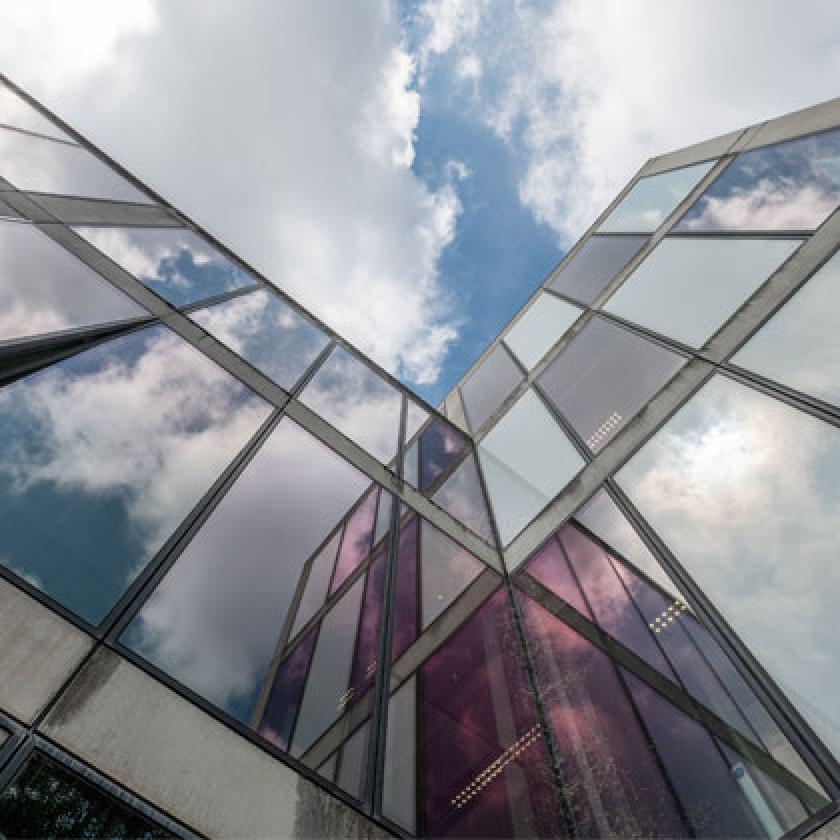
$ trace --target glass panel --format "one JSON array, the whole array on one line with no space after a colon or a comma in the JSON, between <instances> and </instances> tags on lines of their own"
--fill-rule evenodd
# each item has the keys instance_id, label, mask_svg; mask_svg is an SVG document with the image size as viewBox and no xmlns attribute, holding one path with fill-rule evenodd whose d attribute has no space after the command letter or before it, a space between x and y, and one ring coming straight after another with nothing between
<instances>
[{"instance_id":1,"label":"glass panel","mask_svg":"<svg viewBox=\"0 0 840 840\"><path fill-rule=\"evenodd\" d=\"M0 128L0 175L20 190L119 200L148 204L152 202L147 196L117 174L82 147L26 134L13 130Z\"/></svg>"},{"instance_id":2,"label":"glass panel","mask_svg":"<svg viewBox=\"0 0 840 840\"><path fill-rule=\"evenodd\" d=\"M105 837L117 840L131 840L174 837L170 833L92 783L39 753L33 753L0 795L0 831L5 838L32 838Z\"/></svg>"},{"instance_id":3,"label":"glass panel","mask_svg":"<svg viewBox=\"0 0 840 840\"><path fill-rule=\"evenodd\" d=\"M598 232L652 232L657 229L677 206L712 168L717 161L710 161L696 164L683 168L641 178L602 224Z\"/></svg>"},{"instance_id":4,"label":"glass panel","mask_svg":"<svg viewBox=\"0 0 840 840\"><path fill-rule=\"evenodd\" d=\"M32 225L13 222L0 222L0 341L38 335L78 327L148 316L145 310Z\"/></svg>"},{"instance_id":5,"label":"glass panel","mask_svg":"<svg viewBox=\"0 0 840 840\"><path fill-rule=\"evenodd\" d=\"M350 516L344 528L333 578L330 588L331 596L369 555L372 545L372 535L378 498L378 487L374 485Z\"/></svg>"},{"instance_id":6,"label":"glass panel","mask_svg":"<svg viewBox=\"0 0 840 840\"><path fill-rule=\"evenodd\" d=\"M628 278L604 306L605 310L695 347L701 347L723 324L801 244L801 240L773 239L718 239L704 238L666 238Z\"/></svg>"},{"instance_id":7,"label":"glass panel","mask_svg":"<svg viewBox=\"0 0 840 840\"><path fill-rule=\"evenodd\" d=\"M451 464L463 451L467 445L466 437L452 425L440 418L434 418L430 424L424 429L420 437L419 466L419 489L424 492L428 491L432 486L449 468Z\"/></svg>"},{"instance_id":8,"label":"glass panel","mask_svg":"<svg viewBox=\"0 0 840 840\"><path fill-rule=\"evenodd\" d=\"M305 587L297 612L291 635L293 639L303 627L315 614L325 602L327 598L329 585L335 564L338 548L342 534L342 530L337 530L327 543L317 554L311 564Z\"/></svg>"},{"instance_id":9,"label":"glass panel","mask_svg":"<svg viewBox=\"0 0 840 840\"><path fill-rule=\"evenodd\" d=\"M365 724L346 742L341 751L341 761L337 781L339 787L356 799L361 799L364 792L364 787L369 731L369 725Z\"/></svg>"},{"instance_id":10,"label":"glass panel","mask_svg":"<svg viewBox=\"0 0 840 840\"><path fill-rule=\"evenodd\" d=\"M11 570L92 623L99 622L269 414L269 406L181 338L162 327L152 327L112 340L0 389L0 555Z\"/></svg>"},{"instance_id":11,"label":"glass panel","mask_svg":"<svg viewBox=\"0 0 840 840\"><path fill-rule=\"evenodd\" d=\"M580 308L543 293L527 311L505 337L504 341L526 368L530 371L543 357L578 318L582 312Z\"/></svg>"},{"instance_id":12,"label":"glass panel","mask_svg":"<svg viewBox=\"0 0 840 840\"><path fill-rule=\"evenodd\" d=\"M570 343L551 363L539 378L538 383L554 405L569 422L593 452L599 452L674 375L685 363L685 358L597 317L592 319Z\"/></svg>"},{"instance_id":13,"label":"glass panel","mask_svg":"<svg viewBox=\"0 0 840 840\"><path fill-rule=\"evenodd\" d=\"M392 637L391 657L392 661L397 660L417 637L419 612L417 579L419 540L419 516L412 514L401 524L394 599L394 625Z\"/></svg>"},{"instance_id":14,"label":"glass panel","mask_svg":"<svg viewBox=\"0 0 840 840\"><path fill-rule=\"evenodd\" d=\"M396 455L402 399L402 394L342 347L336 347L301 394L300 400L346 436L386 464Z\"/></svg>"},{"instance_id":15,"label":"glass panel","mask_svg":"<svg viewBox=\"0 0 840 840\"><path fill-rule=\"evenodd\" d=\"M257 713L269 664L277 651L278 641L304 565L342 523L369 486L369 480L287 417L281 421L157 588L124 635L124 642L150 661L245 724Z\"/></svg>"},{"instance_id":16,"label":"glass panel","mask_svg":"<svg viewBox=\"0 0 840 840\"><path fill-rule=\"evenodd\" d=\"M432 497L432 501L455 518L459 520L489 544L494 545L495 541L484 495L482 491L474 455L470 454L465 459Z\"/></svg>"},{"instance_id":17,"label":"glass panel","mask_svg":"<svg viewBox=\"0 0 840 840\"><path fill-rule=\"evenodd\" d=\"M591 304L619 272L641 248L647 242L648 236L596 236L589 238L574 256L562 266L549 284L551 289L586 304Z\"/></svg>"},{"instance_id":18,"label":"glass panel","mask_svg":"<svg viewBox=\"0 0 840 840\"><path fill-rule=\"evenodd\" d=\"M261 290L191 313L189 317L220 341L282 387L290 391L330 340L312 324L275 295L265 290Z\"/></svg>"},{"instance_id":19,"label":"glass panel","mask_svg":"<svg viewBox=\"0 0 840 840\"><path fill-rule=\"evenodd\" d=\"M498 345L460 387L467 417L472 431L477 432L488 418L493 414L507 396L523 378L521 373L502 345Z\"/></svg>"},{"instance_id":20,"label":"glass panel","mask_svg":"<svg viewBox=\"0 0 840 840\"><path fill-rule=\"evenodd\" d=\"M250 285L257 281L238 268L192 231L174 228L87 227L80 225L75 231L153 291L175 306L184 306L238 288Z\"/></svg>"},{"instance_id":21,"label":"glass panel","mask_svg":"<svg viewBox=\"0 0 840 840\"><path fill-rule=\"evenodd\" d=\"M840 323L840 253L822 267L761 329L731 360L734 364L744 367L808 394L836 405L840 405L840 380L835 373L840 367L840 335L837 328Z\"/></svg>"},{"instance_id":22,"label":"glass panel","mask_svg":"<svg viewBox=\"0 0 840 840\"><path fill-rule=\"evenodd\" d=\"M840 464L840 434L836 428L723 377L714 377L617 475L620 484L733 627L830 747L840 752L840 724L836 701L840 688L840 672L832 632L840 589L835 552L837 512L840 508L840 490L835 480Z\"/></svg>"},{"instance_id":23,"label":"glass panel","mask_svg":"<svg viewBox=\"0 0 840 840\"><path fill-rule=\"evenodd\" d=\"M484 564L469 552L426 521L421 522L421 589L422 623L424 629L443 613L453 601L475 578L484 569Z\"/></svg>"},{"instance_id":24,"label":"glass panel","mask_svg":"<svg viewBox=\"0 0 840 840\"><path fill-rule=\"evenodd\" d=\"M584 466L583 460L537 396L530 390L520 398L503 418L480 443L478 450L488 491L502 542L505 546L531 521Z\"/></svg>"},{"instance_id":25,"label":"glass panel","mask_svg":"<svg viewBox=\"0 0 840 840\"><path fill-rule=\"evenodd\" d=\"M389 816L406 828L428 837L542 837L565 836L552 776L506 592L502 589L481 607L422 664L415 674L416 688L408 681L390 699L386 764L396 779L384 788L384 805ZM416 779L417 795L417 814L405 787Z\"/></svg>"},{"instance_id":26,"label":"glass panel","mask_svg":"<svg viewBox=\"0 0 840 840\"><path fill-rule=\"evenodd\" d=\"M752 746L752 755L760 759L783 795L768 786L752 798L738 781L739 767L749 763L729 744L725 753L719 742L695 718L694 706L675 686L666 698L629 670L618 666L607 653L575 632L556 616L521 593L517 593L524 631L529 641L538 682L557 745L564 780L563 793L564 805L583 837L778 837L780 832L769 828L762 816L771 811L785 830L794 827L826 800L789 773L759 747ZM749 746L745 741L732 737L742 748ZM739 763L730 764L729 755Z\"/></svg>"},{"instance_id":27,"label":"glass panel","mask_svg":"<svg viewBox=\"0 0 840 840\"><path fill-rule=\"evenodd\" d=\"M72 138L60 129L51 121L14 92L7 86L0 81L0 123L10 126L47 135L56 138L73 142Z\"/></svg>"},{"instance_id":28,"label":"glass panel","mask_svg":"<svg viewBox=\"0 0 840 840\"><path fill-rule=\"evenodd\" d=\"M840 128L741 153L720 175L689 210L676 228L691 231L746 230L809 230L817 227L840 203Z\"/></svg>"},{"instance_id":29,"label":"glass panel","mask_svg":"<svg viewBox=\"0 0 840 840\"><path fill-rule=\"evenodd\" d=\"M407 398L405 437L404 439L406 443L412 440L415 434L428 419L430 415L426 410L412 400Z\"/></svg>"},{"instance_id":30,"label":"glass panel","mask_svg":"<svg viewBox=\"0 0 840 840\"><path fill-rule=\"evenodd\" d=\"M403 477L406 482L413 487L418 487L419 483L419 439L413 442L406 450L404 454Z\"/></svg>"}]
</instances>

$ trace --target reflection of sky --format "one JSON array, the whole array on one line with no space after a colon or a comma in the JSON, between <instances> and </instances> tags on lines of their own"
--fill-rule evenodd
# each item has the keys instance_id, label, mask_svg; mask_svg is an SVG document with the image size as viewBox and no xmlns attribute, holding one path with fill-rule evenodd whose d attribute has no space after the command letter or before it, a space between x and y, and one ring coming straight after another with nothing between
<instances>
[{"instance_id":1,"label":"reflection of sky","mask_svg":"<svg viewBox=\"0 0 840 840\"><path fill-rule=\"evenodd\" d=\"M732 358L732 362L823 400L840 406L840 382L836 373L840 368L840 339L836 328L840 320L840 255L836 255L814 275L756 335Z\"/></svg>"},{"instance_id":2,"label":"reflection of sky","mask_svg":"<svg viewBox=\"0 0 840 840\"><path fill-rule=\"evenodd\" d=\"M618 475L619 483L772 675L808 697L823 718L809 720L829 745L840 749L840 731L835 700L840 693L840 669L837 662L836 604L840 595L840 566L837 562L837 524L840 519L840 499L836 479L840 464L840 436L835 428L722 377L714 379L655 436Z\"/></svg>"},{"instance_id":3,"label":"reflection of sky","mask_svg":"<svg viewBox=\"0 0 840 840\"><path fill-rule=\"evenodd\" d=\"M0 225L0 341L28 336L33 336L70 328L143 316L148 313L32 225L3 221Z\"/></svg>"},{"instance_id":4,"label":"reflection of sky","mask_svg":"<svg viewBox=\"0 0 840 840\"><path fill-rule=\"evenodd\" d=\"M686 214L676 228L682 230L805 230L817 227L840 203L840 129L789 141L743 153L724 171Z\"/></svg>"},{"instance_id":5,"label":"reflection of sky","mask_svg":"<svg viewBox=\"0 0 840 840\"><path fill-rule=\"evenodd\" d=\"M193 313L189 316L216 338L287 390L293 386L328 342L328 338L313 325L276 296L263 289Z\"/></svg>"},{"instance_id":6,"label":"reflection of sky","mask_svg":"<svg viewBox=\"0 0 840 840\"><path fill-rule=\"evenodd\" d=\"M529 371L534 367L578 318L582 312L580 308L544 293L536 301L505 337L505 342L517 357Z\"/></svg>"},{"instance_id":7,"label":"reflection of sky","mask_svg":"<svg viewBox=\"0 0 840 840\"><path fill-rule=\"evenodd\" d=\"M98 622L269 413L266 405L216 365L172 333L160 327L143 330L99 346L0 390L0 551L8 564L38 579L43 590L90 621Z\"/></svg>"},{"instance_id":8,"label":"reflection of sky","mask_svg":"<svg viewBox=\"0 0 840 840\"><path fill-rule=\"evenodd\" d=\"M74 228L76 232L156 293L175 306L182 306L238 288L253 284L255 280L227 260L193 231L169 228L93 227L81 226Z\"/></svg>"},{"instance_id":9,"label":"reflection of sky","mask_svg":"<svg viewBox=\"0 0 840 840\"><path fill-rule=\"evenodd\" d=\"M159 667L245 723L249 721L268 661L272 656L303 565L369 485L369 480L290 420L283 419L155 591L127 632L126 642Z\"/></svg>"},{"instance_id":10,"label":"reflection of sky","mask_svg":"<svg viewBox=\"0 0 840 840\"><path fill-rule=\"evenodd\" d=\"M515 404L504 417L481 442L478 449L489 496L496 518L502 543L506 546L574 476L582 467L584 462L537 396L530 389Z\"/></svg>"},{"instance_id":11,"label":"reflection of sky","mask_svg":"<svg viewBox=\"0 0 840 840\"><path fill-rule=\"evenodd\" d=\"M140 203L150 203L149 199L88 152L80 147L0 128L0 175L22 190L97 198L122 200Z\"/></svg>"},{"instance_id":12,"label":"reflection of sky","mask_svg":"<svg viewBox=\"0 0 840 840\"><path fill-rule=\"evenodd\" d=\"M715 161L705 162L640 179L599 228L599 232L651 232L660 226L665 219L688 194L713 166Z\"/></svg>"},{"instance_id":13,"label":"reflection of sky","mask_svg":"<svg viewBox=\"0 0 840 840\"><path fill-rule=\"evenodd\" d=\"M487 509L480 483L474 455L470 454L435 493L432 500L444 510L464 524L491 545L495 543Z\"/></svg>"},{"instance_id":14,"label":"reflection of sky","mask_svg":"<svg viewBox=\"0 0 840 840\"><path fill-rule=\"evenodd\" d=\"M301 393L300 400L345 435L385 464L396 454L402 394L343 348L336 348L312 380Z\"/></svg>"}]
</instances>

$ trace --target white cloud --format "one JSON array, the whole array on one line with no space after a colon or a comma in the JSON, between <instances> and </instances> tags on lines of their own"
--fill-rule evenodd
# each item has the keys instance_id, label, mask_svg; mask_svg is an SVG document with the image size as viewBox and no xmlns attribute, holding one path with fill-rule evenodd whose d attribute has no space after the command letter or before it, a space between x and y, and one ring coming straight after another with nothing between
<instances>
[{"instance_id":1,"label":"white cloud","mask_svg":"<svg viewBox=\"0 0 840 840\"><path fill-rule=\"evenodd\" d=\"M432 191L410 171L419 112L418 94L411 88L416 62L401 45L402 36L389 2L358 4L231 2L202 3L197 0L73 4L36 0L0 11L0 50L4 57L4 71L343 334L390 369L420 384L434 380L447 348L457 335L449 298L436 272L440 253L452 239L461 208L453 183Z\"/></svg>"},{"instance_id":2,"label":"white cloud","mask_svg":"<svg viewBox=\"0 0 840 840\"><path fill-rule=\"evenodd\" d=\"M836 96L836 80L840 74L840 11L835 3L809 2L792 9L787 3L752 0L735 4L717 0L708 3L612 2L608 0L550 0L544 3L498 4L473 27L456 23L475 20L464 12L453 16L447 2L427 3L425 7L440 7L437 37L427 39L427 54L452 50L456 70L472 54L482 62L482 118L508 142L521 167L519 190L521 201L567 243L579 236L647 158Z\"/></svg>"},{"instance_id":3,"label":"white cloud","mask_svg":"<svg viewBox=\"0 0 840 840\"><path fill-rule=\"evenodd\" d=\"M416 23L424 34L418 50L421 67L425 67L434 56L446 53L457 44L476 32L480 24L483 13L489 5L488 0L424 0L417 13Z\"/></svg>"}]
</instances>

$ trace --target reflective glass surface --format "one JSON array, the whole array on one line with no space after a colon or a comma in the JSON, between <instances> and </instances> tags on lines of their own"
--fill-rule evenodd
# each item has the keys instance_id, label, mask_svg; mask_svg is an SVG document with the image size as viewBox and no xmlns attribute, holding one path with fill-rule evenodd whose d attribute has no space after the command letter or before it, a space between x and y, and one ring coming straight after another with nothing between
<instances>
[{"instance_id":1,"label":"reflective glass surface","mask_svg":"<svg viewBox=\"0 0 840 840\"><path fill-rule=\"evenodd\" d=\"M467 417L472 431L476 433L522 379L522 374L501 343L492 351L461 386L461 392Z\"/></svg>"},{"instance_id":2,"label":"reflective glass surface","mask_svg":"<svg viewBox=\"0 0 840 840\"><path fill-rule=\"evenodd\" d=\"M582 837L662 837L775 838L795 826L827 800L780 766L763 749L728 735L741 749L722 741L696 719L694 707L676 687L666 695L628 668L621 667L602 648L577 633L552 612L518 592L519 607L531 648L539 687L559 753L563 775L562 804ZM744 755L761 762L761 770Z\"/></svg>"},{"instance_id":3,"label":"reflective glass surface","mask_svg":"<svg viewBox=\"0 0 840 840\"><path fill-rule=\"evenodd\" d=\"M35 132L61 139L73 141L70 137L36 109L28 104L7 86L0 81L0 124Z\"/></svg>"},{"instance_id":4,"label":"reflective glass surface","mask_svg":"<svg viewBox=\"0 0 840 840\"><path fill-rule=\"evenodd\" d=\"M151 203L150 199L83 148L65 143L22 133L14 130L0 128L0 175L21 190L127 201L146 204Z\"/></svg>"},{"instance_id":5,"label":"reflective glass surface","mask_svg":"<svg viewBox=\"0 0 840 840\"><path fill-rule=\"evenodd\" d=\"M840 129L836 129L741 153L709 187L679 222L677 229L691 231L712 231L809 230L817 227L840 203Z\"/></svg>"},{"instance_id":6,"label":"reflective glass surface","mask_svg":"<svg viewBox=\"0 0 840 840\"><path fill-rule=\"evenodd\" d=\"M584 461L537 396L530 389L516 402L502 419L479 444L478 451L488 491L502 542L506 546L583 467Z\"/></svg>"},{"instance_id":7,"label":"reflective glass surface","mask_svg":"<svg viewBox=\"0 0 840 840\"><path fill-rule=\"evenodd\" d=\"M538 383L548 397L594 453L606 445L665 384L686 361L683 357L604 320L596 317L589 321L581 331L551 363L539 378Z\"/></svg>"},{"instance_id":8,"label":"reflective glass surface","mask_svg":"<svg viewBox=\"0 0 840 840\"><path fill-rule=\"evenodd\" d=\"M115 840L131 840L174 837L173 835L96 786L57 763L38 753L33 753L0 795L0 838L111 838Z\"/></svg>"},{"instance_id":9,"label":"reflective glass surface","mask_svg":"<svg viewBox=\"0 0 840 840\"><path fill-rule=\"evenodd\" d=\"M300 395L300 401L353 441L386 464L396 455L402 399L402 394L344 348L336 347Z\"/></svg>"},{"instance_id":10,"label":"reflective glass surface","mask_svg":"<svg viewBox=\"0 0 840 840\"><path fill-rule=\"evenodd\" d=\"M275 295L265 290L261 290L191 313L189 317L275 382L289 391L327 344L329 339L312 324Z\"/></svg>"},{"instance_id":11,"label":"reflective glass surface","mask_svg":"<svg viewBox=\"0 0 840 840\"><path fill-rule=\"evenodd\" d=\"M0 341L44 334L71 328L147 316L145 310L32 225L12 222L0 222Z\"/></svg>"},{"instance_id":12,"label":"reflective glass surface","mask_svg":"<svg viewBox=\"0 0 840 840\"><path fill-rule=\"evenodd\" d=\"M591 304L619 272L647 241L648 236L602 236L594 235L587 240L570 260L563 264L549 285L551 289L586 304Z\"/></svg>"},{"instance_id":13,"label":"reflective glass surface","mask_svg":"<svg viewBox=\"0 0 840 840\"><path fill-rule=\"evenodd\" d=\"M449 470L451 465L461 454L468 444L465 436L454 426L443 419L435 416L422 429L405 452L404 477L407 482L424 493L430 491Z\"/></svg>"},{"instance_id":14,"label":"reflective glass surface","mask_svg":"<svg viewBox=\"0 0 840 840\"><path fill-rule=\"evenodd\" d=\"M840 380L835 373L840 369L840 335L837 328L840 323L840 253L822 267L760 330L731 360L735 364L754 371L776 381L835 405L840 405Z\"/></svg>"},{"instance_id":15,"label":"reflective glass surface","mask_svg":"<svg viewBox=\"0 0 840 840\"><path fill-rule=\"evenodd\" d=\"M657 229L667 217L685 198L714 165L716 161L701 163L659 174L641 178L601 225L598 232L651 232Z\"/></svg>"},{"instance_id":16,"label":"reflective glass surface","mask_svg":"<svg viewBox=\"0 0 840 840\"><path fill-rule=\"evenodd\" d=\"M187 305L256 282L251 277L231 263L193 231L174 228L102 227L78 226L75 231L153 291L175 306Z\"/></svg>"},{"instance_id":17,"label":"reflective glass surface","mask_svg":"<svg viewBox=\"0 0 840 840\"><path fill-rule=\"evenodd\" d=\"M507 595L502 589L468 618L391 697L389 705L385 769L383 808L387 816L409 830L428 837L543 837L566 836L534 700L528 682Z\"/></svg>"},{"instance_id":18,"label":"reflective glass surface","mask_svg":"<svg viewBox=\"0 0 840 840\"><path fill-rule=\"evenodd\" d=\"M840 669L836 655L836 605L840 596L840 581L835 546L840 494L835 478L840 468L840 430L746 387L719 376L703 388L619 473L616 479L694 579L830 748L840 752L840 721L835 700L840 692Z\"/></svg>"},{"instance_id":19,"label":"reflective glass surface","mask_svg":"<svg viewBox=\"0 0 840 840\"><path fill-rule=\"evenodd\" d=\"M705 238L666 238L626 280L604 306L605 310L694 347L700 347L801 244L801 239L720 239Z\"/></svg>"},{"instance_id":20,"label":"reflective glass surface","mask_svg":"<svg viewBox=\"0 0 840 840\"><path fill-rule=\"evenodd\" d=\"M577 319L583 311L575 306L543 293L504 338L505 343L529 371L535 366Z\"/></svg>"},{"instance_id":21,"label":"reflective glass surface","mask_svg":"<svg viewBox=\"0 0 840 840\"><path fill-rule=\"evenodd\" d=\"M460 521L490 544L494 545L494 538L484 495L481 486L474 455L470 454L453 472L431 498L438 506Z\"/></svg>"},{"instance_id":22,"label":"reflective glass surface","mask_svg":"<svg viewBox=\"0 0 840 840\"><path fill-rule=\"evenodd\" d=\"M368 489L369 480L287 417L281 421L181 555L125 633L123 641L153 663L245 724L259 716L259 704L263 702L270 664L278 649L281 633L304 567L343 523L347 514ZM331 557L329 542L325 554Z\"/></svg>"},{"instance_id":23,"label":"reflective glass surface","mask_svg":"<svg viewBox=\"0 0 840 840\"><path fill-rule=\"evenodd\" d=\"M202 354L164 327L151 327L111 341L17 381L0 390L0 558L5 566L92 623L99 622L269 414L269 406Z\"/></svg>"}]
</instances>

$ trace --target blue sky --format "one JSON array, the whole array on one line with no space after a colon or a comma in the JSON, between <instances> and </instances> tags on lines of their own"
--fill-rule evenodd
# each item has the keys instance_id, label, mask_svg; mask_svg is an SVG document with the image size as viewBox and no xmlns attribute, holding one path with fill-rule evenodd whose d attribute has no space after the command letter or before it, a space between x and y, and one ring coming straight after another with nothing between
<instances>
[{"instance_id":1,"label":"blue sky","mask_svg":"<svg viewBox=\"0 0 840 840\"><path fill-rule=\"evenodd\" d=\"M662 3L657 0L412 0L308 0L304 3L262 0L74 0L30 0L0 8L0 55L10 76L424 397L437 402L634 172L650 156L833 97L840 74L840 7L832 0L757 0Z\"/></svg>"}]
</instances>

